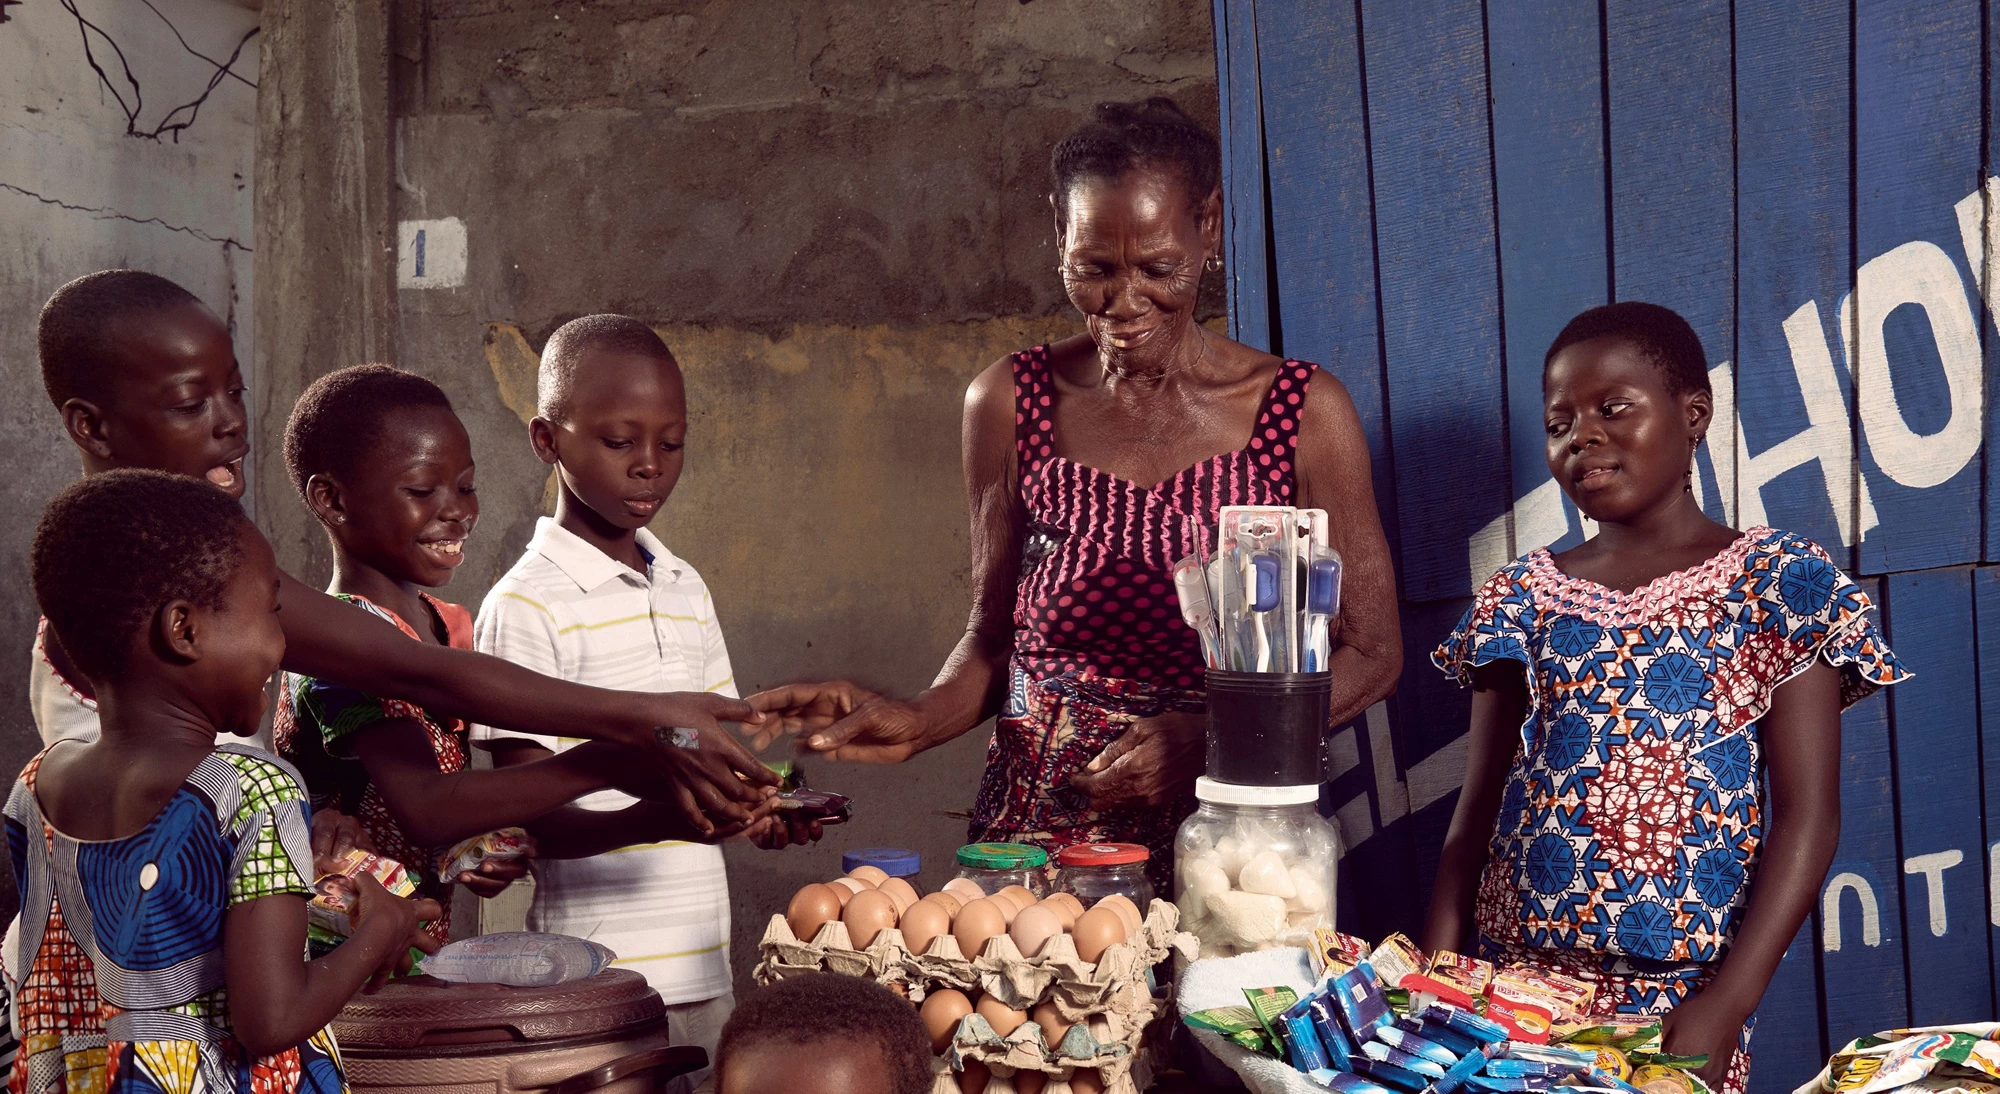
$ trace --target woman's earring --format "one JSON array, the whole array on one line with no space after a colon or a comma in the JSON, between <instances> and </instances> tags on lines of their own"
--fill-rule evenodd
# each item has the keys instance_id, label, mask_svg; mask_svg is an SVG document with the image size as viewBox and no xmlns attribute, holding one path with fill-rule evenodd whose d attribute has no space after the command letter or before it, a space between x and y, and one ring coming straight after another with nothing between
<instances>
[{"instance_id":1,"label":"woman's earring","mask_svg":"<svg viewBox=\"0 0 2000 1094\"><path fill-rule=\"evenodd\" d=\"M1223 260L1219 254L1210 254L1204 262L1204 269L1211 273L1220 271L1223 266Z\"/></svg>"}]
</instances>

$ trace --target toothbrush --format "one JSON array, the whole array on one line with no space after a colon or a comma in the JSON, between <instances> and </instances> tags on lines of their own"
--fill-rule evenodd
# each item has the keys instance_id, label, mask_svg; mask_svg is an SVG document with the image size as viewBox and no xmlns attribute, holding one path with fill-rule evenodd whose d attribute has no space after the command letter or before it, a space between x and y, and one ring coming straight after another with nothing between
<instances>
[{"instance_id":1,"label":"toothbrush","mask_svg":"<svg viewBox=\"0 0 2000 1094\"><path fill-rule=\"evenodd\" d=\"M1310 566L1304 612L1305 672L1325 671L1330 655L1330 623L1338 613L1341 572L1341 563L1338 555L1329 551L1323 557L1315 558Z\"/></svg>"},{"instance_id":2,"label":"toothbrush","mask_svg":"<svg viewBox=\"0 0 2000 1094\"><path fill-rule=\"evenodd\" d=\"M1209 598L1206 582L1196 556L1189 556L1176 563L1173 570L1174 581L1183 619L1197 634L1202 648L1205 664L1211 668L1218 667L1216 641L1212 634L1215 617L1214 607Z\"/></svg>"},{"instance_id":3,"label":"toothbrush","mask_svg":"<svg viewBox=\"0 0 2000 1094\"><path fill-rule=\"evenodd\" d=\"M1253 623L1256 648L1255 671L1261 673L1272 671L1271 615L1280 605L1281 560L1277 551L1264 550L1246 554L1244 575L1246 594L1251 594L1248 606Z\"/></svg>"}]
</instances>

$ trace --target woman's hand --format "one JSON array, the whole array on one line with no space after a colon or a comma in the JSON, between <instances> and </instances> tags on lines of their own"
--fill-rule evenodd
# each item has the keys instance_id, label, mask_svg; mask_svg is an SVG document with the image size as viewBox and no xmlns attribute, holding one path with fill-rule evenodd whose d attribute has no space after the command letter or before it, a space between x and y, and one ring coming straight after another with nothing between
<instances>
[{"instance_id":1,"label":"woman's hand","mask_svg":"<svg viewBox=\"0 0 2000 1094\"><path fill-rule=\"evenodd\" d=\"M836 760L875 763L899 763L930 747L927 722L914 705L880 695L845 681L788 685L751 696L750 703L788 733L803 734L803 747ZM759 748L769 743L765 734L758 734Z\"/></svg>"},{"instance_id":2,"label":"woman's hand","mask_svg":"<svg viewBox=\"0 0 2000 1094\"><path fill-rule=\"evenodd\" d=\"M1736 1000L1715 991L1712 986L1686 1000L1663 1017L1663 1050L1674 1055L1709 1055L1708 1063L1695 1071L1712 1090L1721 1090L1734 1056L1742 1028L1753 1008L1746 1009Z\"/></svg>"},{"instance_id":3,"label":"woman's hand","mask_svg":"<svg viewBox=\"0 0 2000 1094\"><path fill-rule=\"evenodd\" d=\"M375 854L377 849L356 818L339 810L329 807L315 811L311 819L310 838L316 874L338 873L338 863L351 849Z\"/></svg>"},{"instance_id":4,"label":"woman's hand","mask_svg":"<svg viewBox=\"0 0 2000 1094\"><path fill-rule=\"evenodd\" d=\"M531 845L527 852L519 856L495 859L483 859L474 869L459 872L455 880L478 897L486 900L497 896L515 881L528 874L535 848Z\"/></svg>"},{"instance_id":5,"label":"woman's hand","mask_svg":"<svg viewBox=\"0 0 2000 1094\"><path fill-rule=\"evenodd\" d=\"M748 841L764 850L781 850L794 845L802 846L817 842L823 835L823 826L819 820L789 817L782 813L775 813L751 825L743 834Z\"/></svg>"},{"instance_id":6,"label":"woman's hand","mask_svg":"<svg viewBox=\"0 0 2000 1094\"><path fill-rule=\"evenodd\" d=\"M1137 720L1083 770L1071 775L1071 783L1090 796L1092 808L1099 810L1138 806L1159 807L1187 795L1205 766L1207 716L1201 714L1175 712Z\"/></svg>"}]
</instances>

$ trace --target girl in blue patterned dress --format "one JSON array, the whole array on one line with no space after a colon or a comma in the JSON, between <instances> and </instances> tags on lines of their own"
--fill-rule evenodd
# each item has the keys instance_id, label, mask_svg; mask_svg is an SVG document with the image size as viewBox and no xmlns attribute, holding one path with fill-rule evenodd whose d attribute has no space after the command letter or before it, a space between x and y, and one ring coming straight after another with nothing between
<instances>
[{"instance_id":1,"label":"girl in blue patterned dress","mask_svg":"<svg viewBox=\"0 0 2000 1094\"><path fill-rule=\"evenodd\" d=\"M273 552L232 499L201 480L155 471L121 470L90 476L59 494L41 520L32 551L33 590L51 628L96 689L102 730L96 741L57 741L28 764L6 804L5 823L21 905L16 1021L21 1047L9 1077L10 1094L342 1094L345 1086L328 1023L358 988L407 962L420 910L363 878L351 941L321 961L303 961L311 864L305 795L292 768L259 748L216 744L218 734L253 735L265 708L265 685L284 653Z\"/></svg>"},{"instance_id":2,"label":"girl in blue patterned dress","mask_svg":"<svg viewBox=\"0 0 2000 1094\"><path fill-rule=\"evenodd\" d=\"M1713 418L1705 354L1683 318L1654 304L1620 303L1583 312L1560 333L1545 359L1543 382L1548 467L1565 493L1599 528L1590 540L1558 555L1538 549L1488 579L1456 630L1432 657L1440 668L1474 689L1465 783L1443 848L1424 944L1553 969L1596 984L1593 1014L1662 1014L1666 1052L1710 1056L1700 1075L1715 1089L1740 1094L1747 1080L1752 1016L1785 950L1808 915L1839 840L1840 709L1878 687L1908 677L1868 619L1869 599L1814 542L1765 527L1734 531L1707 518L1691 493L1692 459Z\"/></svg>"}]
</instances>

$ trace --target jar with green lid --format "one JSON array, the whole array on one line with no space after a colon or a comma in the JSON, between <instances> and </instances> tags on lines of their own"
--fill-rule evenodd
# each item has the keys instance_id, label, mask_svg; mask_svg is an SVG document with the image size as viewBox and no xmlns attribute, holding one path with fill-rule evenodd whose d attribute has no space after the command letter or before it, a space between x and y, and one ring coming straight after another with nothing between
<instances>
[{"instance_id":1,"label":"jar with green lid","mask_svg":"<svg viewBox=\"0 0 2000 1094\"><path fill-rule=\"evenodd\" d=\"M976 843L960 847L956 853L957 877L975 882L988 896L1014 885L1024 886L1038 898L1048 895L1048 885L1044 876L1048 858L1044 850L1030 845L1014 843Z\"/></svg>"}]
</instances>

